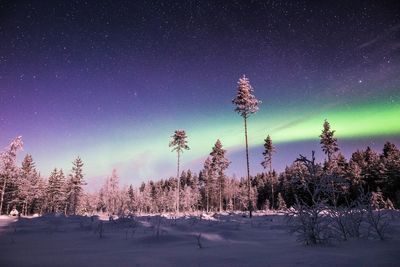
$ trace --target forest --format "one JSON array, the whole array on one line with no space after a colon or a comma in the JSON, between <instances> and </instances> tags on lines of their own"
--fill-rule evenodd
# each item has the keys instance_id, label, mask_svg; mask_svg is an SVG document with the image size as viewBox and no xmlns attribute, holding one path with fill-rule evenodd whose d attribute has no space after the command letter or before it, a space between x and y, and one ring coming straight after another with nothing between
<instances>
[{"instance_id":1,"label":"forest","mask_svg":"<svg viewBox=\"0 0 400 267\"><path fill-rule=\"evenodd\" d=\"M361 225L368 224L368 234L373 228L377 237L382 240L386 238L389 217L384 211L400 208L400 150L392 143L386 141L381 152L377 152L368 147L364 150L356 150L348 159L341 153L335 133L328 120L324 120L319 137L321 148L325 155L324 162L316 162L314 150L309 158L300 154L297 159L280 173L276 172L273 167L273 158L276 150L270 135L265 138L262 164L264 172L251 176L249 165L247 129L247 121L252 114L256 113L261 102L255 98L249 79L244 76L238 80L237 96L232 100L236 112L244 118L247 172L247 177L236 178L225 175L230 163L227 152L218 138L205 161L202 169L197 173L190 170L180 171L183 152L190 149L185 130L176 130L171 137L169 144L171 151L177 153L177 176L144 182L139 187L120 185L117 169L113 169L111 175L106 178L98 192L92 193L85 191L84 162L78 156L72 163L71 170L67 173L56 167L47 178L39 174L32 156L28 154L24 158L20 167L17 162L17 154L23 147L22 137L15 138L1 154L1 192L0 213L23 216L53 214L94 216L100 214L108 216L110 220L141 215L174 213L175 214L216 213L246 211L251 219L253 212L259 211L274 210L286 213L293 232L297 232L301 241L307 244L324 242L330 238L332 227L325 227L330 221L335 223L335 236L345 240L362 235Z\"/></svg>"},{"instance_id":2,"label":"forest","mask_svg":"<svg viewBox=\"0 0 400 267\"><path fill-rule=\"evenodd\" d=\"M67 214L90 214L101 212L118 215L127 215L131 213L148 213L175 212L177 208L178 179L176 177L144 182L138 187L120 185L117 170L113 170L110 176L106 178L98 193L88 193L84 191L84 163L79 157L73 161L71 170L67 173L60 169L55 168L47 178L39 174L32 156L27 154L19 167L16 161L17 153L23 147L22 137L16 137L1 155L1 212L8 214L13 207L24 215L59 212ZM279 174L272 167L272 156L275 151L270 137L266 137L264 157L266 161L262 162L267 171L251 176L251 202L256 210L273 209L283 210L294 206L297 201L311 201L303 185L313 175L320 181L328 179L335 195L333 201L328 193L325 197L329 205L349 205L358 199L361 194L369 193L380 208L400 208L400 150L390 142L385 143L381 152L377 152L368 147L364 150L355 151L348 160L340 153L334 133L326 120L320 139L321 146L327 157L323 163L314 163L312 174L308 167L308 160L300 157ZM248 190L245 178L236 179L223 174L230 164L226 156L226 151L219 140L217 140L201 171L197 173L187 169L180 173L179 210L183 212L204 211L231 211L248 209Z\"/></svg>"},{"instance_id":3,"label":"forest","mask_svg":"<svg viewBox=\"0 0 400 267\"><path fill-rule=\"evenodd\" d=\"M239 179L225 175L230 163L221 141L217 139L201 171L197 173L190 170L180 171L180 160L185 150L189 150L188 139L185 130L176 130L169 143L172 152L177 152L177 176L144 182L139 187L120 185L117 170L113 169L110 176L106 178L100 190L95 193L85 192L84 162L78 157L73 161L71 170L66 174L62 169L55 168L48 177L43 177L36 168L32 155L26 155L19 167L17 163L17 154L23 147L23 141L21 136L15 138L1 154L0 177L1 192L0 207L0 214L9 214L11 209L16 210L23 215L54 213L62 213L66 215L105 213L112 215L125 216L130 214L203 211L207 212L238 211L250 210L250 218L253 210L285 210L300 204L315 206L317 200L325 205L338 207L342 206L351 207L362 199L369 199L374 208L400 208L400 150L391 142L385 143L381 152L377 152L368 147L364 150L357 150L348 159L341 153L335 133L329 122L325 120L319 137L321 148L326 156L323 162L315 162L313 150L310 158L301 155L280 174L273 169L273 156L276 150L269 134L265 139L262 165L265 172L251 176L249 168L247 126L247 122L250 116L258 111L260 101L255 98L249 79L243 75L238 81L237 93L232 102L235 106L235 111L244 118L247 170L247 176Z\"/></svg>"}]
</instances>

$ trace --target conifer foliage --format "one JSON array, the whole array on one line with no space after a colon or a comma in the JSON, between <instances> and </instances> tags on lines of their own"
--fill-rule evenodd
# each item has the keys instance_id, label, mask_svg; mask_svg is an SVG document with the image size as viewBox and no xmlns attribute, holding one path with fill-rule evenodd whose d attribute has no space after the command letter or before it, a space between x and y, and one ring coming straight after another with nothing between
<instances>
[{"instance_id":1,"label":"conifer foliage","mask_svg":"<svg viewBox=\"0 0 400 267\"><path fill-rule=\"evenodd\" d=\"M69 214L73 214L74 215L78 213L79 205L81 204L81 200L83 195L83 185L85 185L83 171L83 165L84 165L80 157L77 157L73 163L73 166L67 182L67 191L66 193L68 206L67 207Z\"/></svg>"},{"instance_id":2,"label":"conifer foliage","mask_svg":"<svg viewBox=\"0 0 400 267\"><path fill-rule=\"evenodd\" d=\"M11 192L7 192L7 185L9 189L11 184L15 184L17 178L19 174L19 169L16 165L17 152L23 148L23 144L22 137L18 136L12 141L7 149L1 155L1 167L0 171L1 185L0 211L0 215L2 214L4 206L5 194L7 193L11 194ZM8 207L7 210L8 212Z\"/></svg>"},{"instance_id":3,"label":"conifer foliage","mask_svg":"<svg viewBox=\"0 0 400 267\"><path fill-rule=\"evenodd\" d=\"M339 149L337 142L337 140L334 136L335 131L331 130L331 126L327 120L325 120L323 125L323 129L322 132L320 136L320 141L321 147L324 153L327 155L328 159L328 163L330 163L332 159L332 158Z\"/></svg>"}]
</instances>

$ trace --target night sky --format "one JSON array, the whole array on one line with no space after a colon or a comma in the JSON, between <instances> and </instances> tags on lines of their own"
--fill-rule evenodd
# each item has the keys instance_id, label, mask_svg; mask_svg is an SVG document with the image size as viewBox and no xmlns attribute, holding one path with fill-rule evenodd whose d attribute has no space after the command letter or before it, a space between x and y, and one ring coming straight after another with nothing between
<instances>
[{"instance_id":1,"label":"night sky","mask_svg":"<svg viewBox=\"0 0 400 267\"><path fill-rule=\"evenodd\" d=\"M278 150L272 164L280 171L301 153L309 155L314 148L320 160L323 156L319 148L318 138L325 118L330 122L337 135L341 149L347 157L355 150L371 146L379 151L387 139L400 146L400 4L396 1L332 1L328 3L262 1L127 1L0 1L0 146L5 147L14 136L23 135L24 153L31 153L44 177L55 167L70 171L72 160L79 155L85 163L86 180L93 186L117 168L123 183L139 184L142 180L166 178L175 175L176 156L167 145L175 129L186 129L191 149L183 154L183 167L198 171L216 140L220 138L232 163L228 172L239 177L245 173L243 118L234 112L231 100L235 97L237 80L244 74L249 78L257 98L263 102L259 112L249 118L249 131L251 170L253 174L261 171L263 138L270 134Z\"/></svg>"}]
</instances>

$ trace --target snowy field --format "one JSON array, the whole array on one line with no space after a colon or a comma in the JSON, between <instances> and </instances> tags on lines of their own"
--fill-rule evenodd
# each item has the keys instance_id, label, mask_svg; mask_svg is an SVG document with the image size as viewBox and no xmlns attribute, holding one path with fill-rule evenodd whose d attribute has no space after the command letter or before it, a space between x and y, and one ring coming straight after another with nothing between
<instances>
[{"instance_id":1,"label":"snowy field","mask_svg":"<svg viewBox=\"0 0 400 267\"><path fill-rule=\"evenodd\" d=\"M274 214L256 213L252 220L239 214L230 215L222 214L213 217L209 215L199 216L185 216L178 218L163 216L146 216L110 221L106 218L73 216L67 217L58 217L51 215L18 219L6 216L0 217L0 266L175 266L400 266L400 220L398 215L392 218L390 239L385 241L363 239L343 242L334 242L327 245L307 246L296 242L296 236L289 234L284 215Z\"/></svg>"}]
</instances>

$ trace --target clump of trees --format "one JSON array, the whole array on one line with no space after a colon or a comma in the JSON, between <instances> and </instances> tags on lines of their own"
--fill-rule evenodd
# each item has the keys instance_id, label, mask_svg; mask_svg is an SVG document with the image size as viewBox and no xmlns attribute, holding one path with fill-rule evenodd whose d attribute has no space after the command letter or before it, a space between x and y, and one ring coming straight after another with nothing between
<instances>
[{"instance_id":1,"label":"clump of trees","mask_svg":"<svg viewBox=\"0 0 400 267\"><path fill-rule=\"evenodd\" d=\"M22 137L20 136L11 141L10 145L0 154L0 173L1 191L0 214L4 213L9 214L11 209L16 208L22 215L41 214L48 212L58 212L68 214L81 214L81 203L85 194L83 188L84 183L83 174L83 162L79 157L74 161L71 173L67 180L62 170L55 168L47 179L43 178L37 170L32 156L28 154L24 157L21 166L18 166L16 160L17 156L17 152L23 148L23 144Z\"/></svg>"}]
</instances>

